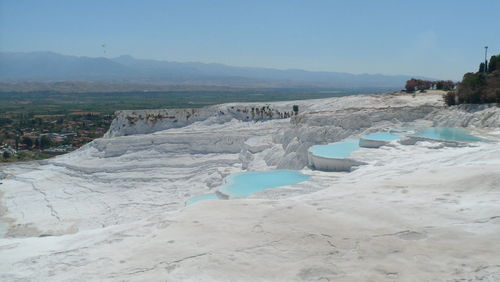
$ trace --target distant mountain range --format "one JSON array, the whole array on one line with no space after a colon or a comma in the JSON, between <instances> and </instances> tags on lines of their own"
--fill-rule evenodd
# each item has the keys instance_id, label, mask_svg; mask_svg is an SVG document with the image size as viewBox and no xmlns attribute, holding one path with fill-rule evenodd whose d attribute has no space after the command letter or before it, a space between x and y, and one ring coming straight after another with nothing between
<instances>
[{"instance_id":1,"label":"distant mountain range","mask_svg":"<svg viewBox=\"0 0 500 282\"><path fill-rule=\"evenodd\" d=\"M410 76L401 75L355 74L332 72L309 71L294 69L283 70L267 68L243 67L237 67L220 64L210 64L194 62L185 63L165 61L136 59L130 56L126 55L115 58L97 58L70 56L49 52L32 52L28 53L0 52L0 82L46 82L71 81L107 83L173 84L178 85L198 85L236 87L327 87L350 88L369 87L402 88ZM417 78L427 78L415 76Z\"/></svg>"}]
</instances>

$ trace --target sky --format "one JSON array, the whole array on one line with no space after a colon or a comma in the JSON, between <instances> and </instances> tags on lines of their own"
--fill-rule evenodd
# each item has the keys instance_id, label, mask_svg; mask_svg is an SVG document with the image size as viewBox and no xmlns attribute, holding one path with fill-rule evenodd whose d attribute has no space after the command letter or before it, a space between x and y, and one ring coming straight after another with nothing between
<instances>
[{"instance_id":1,"label":"sky","mask_svg":"<svg viewBox=\"0 0 500 282\"><path fill-rule=\"evenodd\" d=\"M430 1L380 0L376 1L336 0L184 0L173 1L140 0L43 0L0 0L0 51L18 52L51 51L68 55L99 57L115 57L126 54L138 58L185 62L193 61L241 66L264 67L283 69L298 69L355 73L419 75L441 79L459 80L465 72L475 71L484 57L484 46L489 46L489 54L500 54L500 0L436 0Z\"/></svg>"}]
</instances>

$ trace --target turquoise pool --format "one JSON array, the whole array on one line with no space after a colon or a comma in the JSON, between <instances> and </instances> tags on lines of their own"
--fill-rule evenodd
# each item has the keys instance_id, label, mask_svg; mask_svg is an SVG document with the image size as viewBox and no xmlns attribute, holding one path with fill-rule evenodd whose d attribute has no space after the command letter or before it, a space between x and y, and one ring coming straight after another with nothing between
<instances>
[{"instance_id":1,"label":"turquoise pool","mask_svg":"<svg viewBox=\"0 0 500 282\"><path fill-rule=\"evenodd\" d=\"M401 136L390 132L376 132L362 137L363 139L379 141L391 141L395 140L400 139Z\"/></svg>"},{"instance_id":2,"label":"turquoise pool","mask_svg":"<svg viewBox=\"0 0 500 282\"><path fill-rule=\"evenodd\" d=\"M241 198L266 189L299 183L307 180L311 177L294 170L274 170L272 171L266 171L246 172L230 175L227 179L226 183L221 190L223 193L227 193L232 197Z\"/></svg>"},{"instance_id":3,"label":"turquoise pool","mask_svg":"<svg viewBox=\"0 0 500 282\"><path fill-rule=\"evenodd\" d=\"M9 227L8 223L0 221L0 238L4 238L8 231L8 227Z\"/></svg>"},{"instance_id":4,"label":"turquoise pool","mask_svg":"<svg viewBox=\"0 0 500 282\"><path fill-rule=\"evenodd\" d=\"M186 201L186 205L189 205L195 203L199 201L206 200L218 199L218 197L214 194L204 194L206 195L202 195L195 197L191 198Z\"/></svg>"},{"instance_id":5,"label":"turquoise pool","mask_svg":"<svg viewBox=\"0 0 500 282\"><path fill-rule=\"evenodd\" d=\"M309 148L309 151L313 154L317 156L329 158L345 158L349 157L351 153L359 149L359 139L346 139L346 140L338 142L331 143L327 145L316 145Z\"/></svg>"},{"instance_id":6,"label":"turquoise pool","mask_svg":"<svg viewBox=\"0 0 500 282\"><path fill-rule=\"evenodd\" d=\"M441 140L458 141L484 141L484 139L471 135L468 131L462 128L427 128L418 132L413 136L428 138Z\"/></svg>"}]
</instances>

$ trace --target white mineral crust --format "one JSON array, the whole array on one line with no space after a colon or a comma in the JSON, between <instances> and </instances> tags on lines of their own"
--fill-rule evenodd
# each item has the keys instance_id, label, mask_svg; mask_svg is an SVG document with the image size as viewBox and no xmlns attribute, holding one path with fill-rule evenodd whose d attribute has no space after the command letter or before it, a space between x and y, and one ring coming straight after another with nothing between
<instances>
[{"instance_id":1,"label":"white mineral crust","mask_svg":"<svg viewBox=\"0 0 500 282\"><path fill-rule=\"evenodd\" d=\"M444 107L440 92L431 92L414 96L403 94L363 95L316 100L267 103L227 104L192 110L120 111L105 137L94 141L71 153L40 162L20 163L0 166L0 201L0 281L256 281L260 280L389 281L500 281L500 110L496 105ZM404 126L465 126L475 134L491 140L453 148L436 142L418 142L414 145L402 145L396 141L377 149L362 148L351 155L365 164L350 172L321 172L307 168L307 149L311 146L360 136L379 130ZM244 200L208 200L185 206L185 201L192 197L217 191L229 174L244 171L269 170L278 168L298 169L312 177L309 181L257 193ZM299 116L291 114L292 105L299 105Z\"/></svg>"}]
</instances>

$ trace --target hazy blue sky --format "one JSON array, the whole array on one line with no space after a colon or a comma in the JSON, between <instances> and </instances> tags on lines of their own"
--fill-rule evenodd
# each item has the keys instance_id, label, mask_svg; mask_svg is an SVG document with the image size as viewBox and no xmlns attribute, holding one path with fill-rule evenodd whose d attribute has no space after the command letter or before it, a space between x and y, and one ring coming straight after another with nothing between
<instances>
[{"instance_id":1,"label":"hazy blue sky","mask_svg":"<svg viewBox=\"0 0 500 282\"><path fill-rule=\"evenodd\" d=\"M52 1L0 0L0 51L52 51L70 55L114 57L127 53L135 57L179 61L217 62L231 65L349 72L356 73L405 74L457 79L465 72L475 70L483 58L485 45L490 46L491 53L500 53L500 0L482 1L461 0L447 1L387 1L283 0L213 1L209 0L141 1L116 0ZM105 54L102 46L103 42L107 45Z\"/></svg>"}]
</instances>

